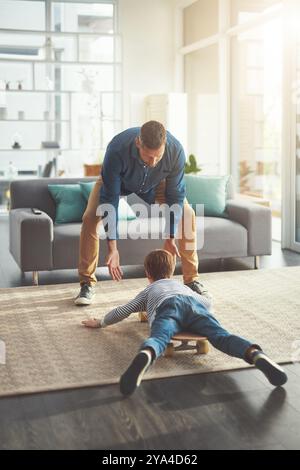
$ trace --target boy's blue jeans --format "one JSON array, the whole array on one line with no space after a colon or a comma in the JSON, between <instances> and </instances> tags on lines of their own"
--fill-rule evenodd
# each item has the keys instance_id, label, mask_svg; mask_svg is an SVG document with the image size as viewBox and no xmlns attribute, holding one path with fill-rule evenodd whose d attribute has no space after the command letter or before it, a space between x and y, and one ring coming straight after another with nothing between
<instances>
[{"instance_id":1,"label":"boy's blue jeans","mask_svg":"<svg viewBox=\"0 0 300 470\"><path fill-rule=\"evenodd\" d=\"M246 360L245 353L249 347L253 346L262 349L258 346L241 337L232 334L225 330L208 310L192 296L177 295L164 301L157 309L155 318L152 324L150 336L142 345L140 349L150 347L155 353L155 358L158 358L164 351L173 336L181 331L194 333L206 337L215 348L229 355Z\"/></svg>"}]
</instances>

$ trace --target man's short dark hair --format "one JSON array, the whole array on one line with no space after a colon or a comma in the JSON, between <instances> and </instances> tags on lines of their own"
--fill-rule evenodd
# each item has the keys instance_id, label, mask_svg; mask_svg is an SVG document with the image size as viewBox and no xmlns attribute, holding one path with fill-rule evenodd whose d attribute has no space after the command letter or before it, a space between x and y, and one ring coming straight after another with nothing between
<instances>
[{"instance_id":1,"label":"man's short dark hair","mask_svg":"<svg viewBox=\"0 0 300 470\"><path fill-rule=\"evenodd\" d=\"M160 123L156 121L150 121L146 123L141 127L140 135L141 143L146 147L150 149L158 149L165 144L166 140L166 130L164 126Z\"/></svg>"}]
</instances>

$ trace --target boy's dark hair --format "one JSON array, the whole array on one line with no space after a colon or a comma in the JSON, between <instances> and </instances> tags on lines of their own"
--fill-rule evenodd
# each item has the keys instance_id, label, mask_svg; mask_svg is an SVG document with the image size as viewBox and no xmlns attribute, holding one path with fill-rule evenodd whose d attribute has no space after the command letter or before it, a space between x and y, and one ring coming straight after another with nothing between
<instances>
[{"instance_id":1,"label":"boy's dark hair","mask_svg":"<svg viewBox=\"0 0 300 470\"><path fill-rule=\"evenodd\" d=\"M158 249L149 253L146 257L144 261L144 267L147 272L148 276L152 278L155 281L161 279L170 278L174 272L175 268L175 258L167 251L162 249Z\"/></svg>"},{"instance_id":2,"label":"boy's dark hair","mask_svg":"<svg viewBox=\"0 0 300 470\"><path fill-rule=\"evenodd\" d=\"M140 136L141 144L146 147L150 149L158 149L165 144L166 140L166 131L163 125L156 121L150 121L146 123L141 127Z\"/></svg>"}]
</instances>

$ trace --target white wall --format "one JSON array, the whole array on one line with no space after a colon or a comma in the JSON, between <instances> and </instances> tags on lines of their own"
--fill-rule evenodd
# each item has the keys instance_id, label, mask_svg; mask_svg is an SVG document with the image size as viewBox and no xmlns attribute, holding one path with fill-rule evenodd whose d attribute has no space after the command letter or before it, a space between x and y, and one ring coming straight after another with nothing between
<instances>
[{"instance_id":1,"label":"white wall","mask_svg":"<svg viewBox=\"0 0 300 470\"><path fill-rule=\"evenodd\" d=\"M175 61L174 38L174 14L175 4L174 0L119 0L119 30L122 36L123 46L123 87L124 97L123 106L124 128L140 124L144 118L143 109L143 97L149 94L165 93L174 91L174 65Z\"/></svg>"},{"instance_id":2,"label":"white wall","mask_svg":"<svg viewBox=\"0 0 300 470\"><path fill-rule=\"evenodd\" d=\"M185 91L188 95L188 153L193 153L196 157L199 164L205 173L212 174L217 174L219 170L219 82L218 55L218 48L215 44L206 48L186 55L185 58Z\"/></svg>"},{"instance_id":3,"label":"white wall","mask_svg":"<svg viewBox=\"0 0 300 470\"><path fill-rule=\"evenodd\" d=\"M183 10L183 18L184 40L184 46L218 33L218 0L199 0Z\"/></svg>"}]
</instances>

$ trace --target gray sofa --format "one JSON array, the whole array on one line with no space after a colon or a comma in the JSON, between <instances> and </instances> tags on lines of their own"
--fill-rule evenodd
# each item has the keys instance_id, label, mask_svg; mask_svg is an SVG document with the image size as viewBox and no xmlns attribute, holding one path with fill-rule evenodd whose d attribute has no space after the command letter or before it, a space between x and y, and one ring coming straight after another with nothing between
<instances>
[{"instance_id":1,"label":"gray sofa","mask_svg":"<svg viewBox=\"0 0 300 470\"><path fill-rule=\"evenodd\" d=\"M23 273L33 271L33 283L38 284L38 272L60 269L76 269L78 265L80 223L71 223L60 225L54 225L55 213L55 204L48 190L47 184L70 184L82 181L94 181L95 178L43 178L31 180L17 180L12 182L10 187L11 195L11 207L9 215L10 239L10 252ZM257 204L241 202L234 198L232 179L227 186L227 204L226 209L228 216L224 218L210 217L197 217L198 238L201 239L201 232L204 236L204 242L198 251L199 259L243 257L253 256L255 261L254 266L258 268L258 256L271 254L271 209ZM120 238L118 244L122 265L137 265L142 263L146 253L162 246L159 218L152 215L151 227L157 227L156 239L121 239L128 227L125 222L120 221L119 226ZM105 266L105 257L107 253L106 241L100 241L101 245L98 266ZM127 202L131 205L142 200L133 194L127 197ZM139 220L143 231L147 232L149 219ZM43 214L37 216L30 211L32 207L40 209ZM134 220L128 223L137 223ZM147 209L149 215L149 205Z\"/></svg>"}]
</instances>

